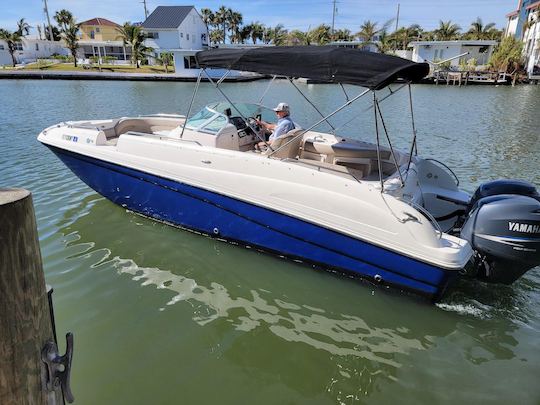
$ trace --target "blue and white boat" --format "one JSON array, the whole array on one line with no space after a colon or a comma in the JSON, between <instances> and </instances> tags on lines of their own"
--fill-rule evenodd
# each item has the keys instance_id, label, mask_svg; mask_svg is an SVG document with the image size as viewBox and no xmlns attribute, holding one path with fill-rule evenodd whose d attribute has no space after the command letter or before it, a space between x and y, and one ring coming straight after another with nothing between
<instances>
[{"instance_id":1,"label":"blue and white boat","mask_svg":"<svg viewBox=\"0 0 540 405\"><path fill-rule=\"evenodd\" d=\"M463 276L476 277L486 281L511 283L540 262L540 198L535 187L525 182L508 180L486 183L472 197L459 189L454 175L444 164L415 155L416 133L413 120L410 151L405 152L381 146L380 137L388 136L379 106L382 100L378 91L399 80L403 82L392 93L409 85L427 74L430 67L395 57L348 49L328 47L277 47L257 49L221 49L198 52L197 57L203 75L206 68L249 71L287 78L302 77L365 87L357 96L347 96L344 105L308 128L297 128L271 143L265 142L264 131L257 125L258 119L275 122L275 112L261 104L233 103L214 81L226 101L209 104L196 114L187 116L159 115L60 123L42 131L37 139L51 149L82 181L113 202L155 220L274 253L422 295L434 300L439 299L454 279ZM373 98L375 143L314 131L316 126L365 95ZM255 150L255 144L267 143L266 151Z\"/></svg>"}]
</instances>

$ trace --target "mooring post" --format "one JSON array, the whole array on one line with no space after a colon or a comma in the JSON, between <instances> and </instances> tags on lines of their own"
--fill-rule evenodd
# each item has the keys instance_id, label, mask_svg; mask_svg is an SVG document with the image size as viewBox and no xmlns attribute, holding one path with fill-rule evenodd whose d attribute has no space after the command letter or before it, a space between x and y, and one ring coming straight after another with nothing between
<instances>
[{"instance_id":1,"label":"mooring post","mask_svg":"<svg viewBox=\"0 0 540 405\"><path fill-rule=\"evenodd\" d=\"M38 404L63 404L63 398L59 384L49 384L49 372L46 365L42 360L44 347L54 339L47 296L32 199L30 192L23 189L0 189L0 405Z\"/></svg>"}]
</instances>

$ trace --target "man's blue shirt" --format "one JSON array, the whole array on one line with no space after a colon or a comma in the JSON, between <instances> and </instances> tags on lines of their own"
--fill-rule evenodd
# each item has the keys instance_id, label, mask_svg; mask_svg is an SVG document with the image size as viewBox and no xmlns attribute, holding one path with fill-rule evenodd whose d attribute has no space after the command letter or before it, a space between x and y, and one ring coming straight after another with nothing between
<instances>
[{"instance_id":1,"label":"man's blue shirt","mask_svg":"<svg viewBox=\"0 0 540 405\"><path fill-rule=\"evenodd\" d=\"M296 127L295 126L293 122L290 117L291 116L287 116L282 118L281 118L277 121L275 129L269 138L270 141L272 141L292 130Z\"/></svg>"}]
</instances>

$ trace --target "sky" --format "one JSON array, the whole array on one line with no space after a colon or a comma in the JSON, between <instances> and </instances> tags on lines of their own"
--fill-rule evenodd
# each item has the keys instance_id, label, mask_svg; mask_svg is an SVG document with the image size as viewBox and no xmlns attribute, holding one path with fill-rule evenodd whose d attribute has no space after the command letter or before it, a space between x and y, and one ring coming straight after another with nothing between
<instances>
[{"instance_id":1,"label":"sky","mask_svg":"<svg viewBox=\"0 0 540 405\"><path fill-rule=\"evenodd\" d=\"M336 0L337 12L335 23L336 29L347 28L356 33L363 21L368 20L383 23L396 17L398 2L400 6L399 26L417 23L427 30L436 28L440 20L451 20L459 25L465 32L477 17L481 17L484 23L495 22L498 28L504 28L506 23L505 15L517 8L518 0ZM147 0L147 7L150 12L160 5L194 5L197 9L206 8L216 10L223 5L241 13L245 24L256 21L272 26L282 24L289 30L295 29L306 30L322 23L332 24L332 0L257 0L249 1L227 0L209 0L184 3L179 0ZM144 20L144 8L141 0L48 0L49 13L52 17L56 11L64 8L72 12L79 22L96 17L102 17L121 24L127 21L135 22ZM43 11L43 0L0 0L0 28L12 30L16 28L16 21L23 17L33 26L46 21Z\"/></svg>"}]
</instances>

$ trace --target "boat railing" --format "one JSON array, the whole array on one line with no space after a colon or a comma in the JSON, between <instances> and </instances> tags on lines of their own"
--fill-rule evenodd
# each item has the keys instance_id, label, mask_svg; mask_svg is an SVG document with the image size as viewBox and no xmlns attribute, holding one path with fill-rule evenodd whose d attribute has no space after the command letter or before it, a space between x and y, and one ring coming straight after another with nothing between
<instances>
[{"instance_id":1,"label":"boat railing","mask_svg":"<svg viewBox=\"0 0 540 405\"><path fill-rule=\"evenodd\" d=\"M436 159L432 158L425 158L425 160L430 161L437 163L445 168L450 173L451 173L454 178L456 182L456 186L459 187L460 182L459 179L453 170L448 166L444 163Z\"/></svg>"},{"instance_id":2,"label":"boat railing","mask_svg":"<svg viewBox=\"0 0 540 405\"><path fill-rule=\"evenodd\" d=\"M407 204L414 208L418 211L422 213L434 226L435 230L438 234L438 238L442 240L443 231L438 222L435 218L427 209L420 205L415 203L411 200L407 200L402 198L397 198L398 200ZM412 215L408 215L412 218L407 218L404 220L400 220L401 222L405 222L409 220L416 219Z\"/></svg>"}]
</instances>

